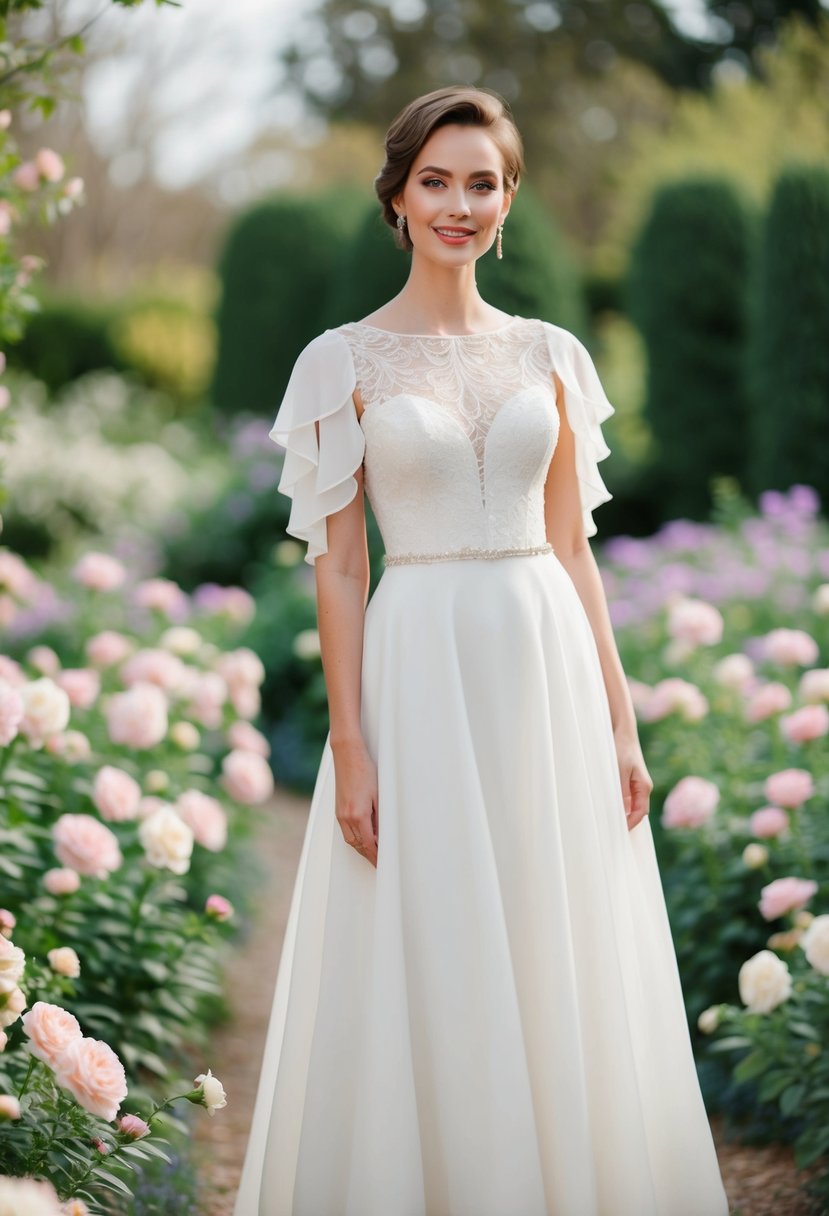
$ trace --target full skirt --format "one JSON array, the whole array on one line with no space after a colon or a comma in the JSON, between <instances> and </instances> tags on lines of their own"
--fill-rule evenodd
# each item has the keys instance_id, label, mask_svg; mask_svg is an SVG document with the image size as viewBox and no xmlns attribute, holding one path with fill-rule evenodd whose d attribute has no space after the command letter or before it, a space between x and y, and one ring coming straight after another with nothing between
<instances>
[{"instance_id":1,"label":"full skirt","mask_svg":"<svg viewBox=\"0 0 829 1216\"><path fill-rule=\"evenodd\" d=\"M608 703L594 636L576 589L555 553L388 566L366 608L361 728L378 770L378 868L346 844L336 819L333 755L326 739L312 802L283 947L236 1216L727 1216L728 1206L695 1070L680 982L649 821L627 829Z\"/></svg>"}]
</instances>

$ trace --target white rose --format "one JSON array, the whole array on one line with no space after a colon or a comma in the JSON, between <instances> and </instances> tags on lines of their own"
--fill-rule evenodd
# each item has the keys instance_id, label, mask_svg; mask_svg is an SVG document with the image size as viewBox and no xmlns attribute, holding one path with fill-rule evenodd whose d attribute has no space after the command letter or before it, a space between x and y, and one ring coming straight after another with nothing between
<instances>
[{"instance_id":1,"label":"white rose","mask_svg":"<svg viewBox=\"0 0 829 1216\"><path fill-rule=\"evenodd\" d=\"M822 616L829 615L829 583L823 583L815 590L812 602L813 609L817 614Z\"/></svg>"},{"instance_id":2,"label":"white rose","mask_svg":"<svg viewBox=\"0 0 829 1216\"><path fill-rule=\"evenodd\" d=\"M742 653L734 653L725 657L714 665L713 674L716 681L723 686L738 689L745 687L754 675L754 667L750 658Z\"/></svg>"},{"instance_id":3,"label":"white rose","mask_svg":"<svg viewBox=\"0 0 829 1216\"><path fill-rule=\"evenodd\" d=\"M751 1012L768 1013L786 1000L791 995L792 981L787 964L770 950L764 949L755 954L741 966L738 977L738 986L741 999Z\"/></svg>"},{"instance_id":4,"label":"white rose","mask_svg":"<svg viewBox=\"0 0 829 1216\"><path fill-rule=\"evenodd\" d=\"M172 725L169 731L170 740L183 751L194 751L199 747L201 740L200 733L193 723L186 721L179 721Z\"/></svg>"},{"instance_id":5,"label":"white rose","mask_svg":"<svg viewBox=\"0 0 829 1216\"><path fill-rule=\"evenodd\" d=\"M0 994L12 992L17 986L25 971L25 952L20 948L15 946L5 937L0 934Z\"/></svg>"},{"instance_id":6,"label":"white rose","mask_svg":"<svg viewBox=\"0 0 829 1216\"><path fill-rule=\"evenodd\" d=\"M164 804L142 821L138 829L138 834L148 862L154 866L168 869L178 875L185 874L189 869L194 841L193 832L179 816L171 805Z\"/></svg>"},{"instance_id":7,"label":"white rose","mask_svg":"<svg viewBox=\"0 0 829 1216\"><path fill-rule=\"evenodd\" d=\"M80 961L75 950L70 947L61 947L50 950L47 954L48 961L54 973L70 978L77 978L80 974Z\"/></svg>"},{"instance_id":8,"label":"white rose","mask_svg":"<svg viewBox=\"0 0 829 1216\"><path fill-rule=\"evenodd\" d=\"M178 655L190 656L197 654L203 642L202 637L197 630L186 626L176 626L166 629L160 639L160 646Z\"/></svg>"},{"instance_id":9,"label":"white rose","mask_svg":"<svg viewBox=\"0 0 829 1216\"><path fill-rule=\"evenodd\" d=\"M719 1026L721 1021L721 1010L720 1006L711 1006L702 1011L699 1015L697 1021L698 1027L702 1033L709 1034L713 1033Z\"/></svg>"},{"instance_id":10,"label":"white rose","mask_svg":"<svg viewBox=\"0 0 829 1216\"><path fill-rule=\"evenodd\" d=\"M306 659L313 659L320 656L320 640L318 630L310 628L301 631L294 637L293 648L294 652L299 658Z\"/></svg>"},{"instance_id":11,"label":"white rose","mask_svg":"<svg viewBox=\"0 0 829 1216\"><path fill-rule=\"evenodd\" d=\"M14 1023L27 1007L27 999L24 993L19 987L15 987L12 991L0 998L0 1027L4 1028Z\"/></svg>"},{"instance_id":12,"label":"white rose","mask_svg":"<svg viewBox=\"0 0 829 1216\"><path fill-rule=\"evenodd\" d=\"M804 950L808 961L813 968L824 975L829 975L829 915L825 914L813 918L800 939L800 945Z\"/></svg>"},{"instance_id":13,"label":"white rose","mask_svg":"<svg viewBox=\"0 0 829 1216\"><path fill-rule=\"evenodd\" d=\"M209 1068L206 1074L202 1074L195 1079L195 1085L201 1085L203 1093L202 1101L211 1117L217 1109L221 1109L227 1105L225 1091L220 1081L213 1075Z\"/></svg>"},{"instance_id":14,"label":"white rose","mask_svg":"<svg viewBox=\"0 0 829 1216\"><path fill-rule=\"evenodd\" d=\"M36 748L41 746L47 737L60 733L68 725L70 714L70 701L67 693L48 677L44 677L26 684L19 690L24 706L24 716L18 728Z\"/></svg>"}]
</instances>

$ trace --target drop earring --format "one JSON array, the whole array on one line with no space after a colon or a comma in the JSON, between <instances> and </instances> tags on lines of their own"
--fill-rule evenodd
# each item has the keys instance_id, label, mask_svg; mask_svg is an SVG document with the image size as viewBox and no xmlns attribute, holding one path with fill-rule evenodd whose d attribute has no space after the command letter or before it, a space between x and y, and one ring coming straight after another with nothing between
<instances>
[{"instance_id":1,"label":"drop earring","mask_svg":"<svg viewBox=\"0 0 829 1216\"><path fill-rule=\"evenodd\" d=\"M502 247L503 222L497 226L496 253L496 258L500 260L503 256Z\"/></svg>"},{"instance_id":2,"label":"drop earring","mask_svg":"<svg viewBox=\"0 0 829 1216\"><path fill-rule=\"evenodd\" d=\"M398 229L402 232L406 227L406 217L402 214L398 214L397 219L397 225Z\"/></svg>"}]
</instances>

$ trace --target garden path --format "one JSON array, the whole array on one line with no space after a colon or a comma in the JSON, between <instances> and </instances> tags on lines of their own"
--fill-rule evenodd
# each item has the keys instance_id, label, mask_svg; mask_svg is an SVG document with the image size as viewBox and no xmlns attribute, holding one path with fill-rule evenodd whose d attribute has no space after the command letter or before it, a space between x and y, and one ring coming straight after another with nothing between
<instances>
[{"instance_id":1,"label":"garden path","mask_svg":"<svg viewBox=\"0 0 829 1216\"><path fill-rule=\"evenodd\" d=\"M265 1032L270 1011L279 952L307 818L308 800L279 789L261 817L257 831L256 852L271 880L259 894L256 917L247 936L229 956L225 980L232 1017L215 1031L210 1054L211 1066L226 1086L228 1105L213 1118L196 1121L195 1165L202 1184L199 1216L231 1216L249 1125ZM733 1216L816 1216L800 1184L790 1149L783 1146L757 1147L726 1142L720 1118L713 1118L712 1128Z\"/></svg>"}]
</instances>

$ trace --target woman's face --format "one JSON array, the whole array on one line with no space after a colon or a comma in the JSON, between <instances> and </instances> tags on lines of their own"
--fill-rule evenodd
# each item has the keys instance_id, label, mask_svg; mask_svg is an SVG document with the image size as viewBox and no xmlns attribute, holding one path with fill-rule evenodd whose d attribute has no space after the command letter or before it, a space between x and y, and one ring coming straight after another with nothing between
<instances>
[{"instance_id":1,"label":"woman's face","mask_svg":"<svg viewBox=\"0 0 829 1216\"><path fill-rule=\"evenodd\" d=\"M483 127L450 124L437 129L424 144L411 167L403 192L393 200L395 211L406 216L408 232L416 253L449 266L463 265L480 257L494 242L497 228L509 210L512 196L504 191L503 179L504 169L501 152Z\"/></svg>"}]
</instances>

